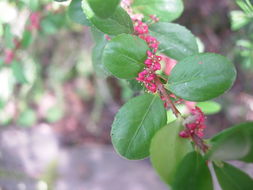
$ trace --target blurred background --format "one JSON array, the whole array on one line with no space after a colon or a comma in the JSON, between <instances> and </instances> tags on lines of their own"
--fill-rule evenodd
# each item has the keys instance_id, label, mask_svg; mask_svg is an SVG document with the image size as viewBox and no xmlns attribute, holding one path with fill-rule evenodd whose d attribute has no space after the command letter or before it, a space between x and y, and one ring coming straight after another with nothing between
<instances>
[{"instance_id":1,"label":"blurred background","mask_svg":"<svg viewBox=\"0 0 253 190\"><path fill-rule=\"evenodd\" d=\"M137 190L163 190L167 189L152 169L148 160L140 161L127 161L116 154L111 146L110 137L110 129L114 116L122 104L138 93L132 85L125 81L113 78L101 70L97 62L97 51L89 28L78 24L71 21L67 7L69 3L58 3L51 0L0 0L0 190ZM248 11L243 5L232 0L185 0L185 11L177 22L187 27L201 40L200 45L206 51L219 53L225 55L236 65L238 76L232 90L213 101L217 103L208 106L215 106L213 114L207 116L207 124L206 137L210 137L219 131L234 124L248 120L253 120L253 12ZM243 170L253 173L252 166L240 165Z\"/></svg>"}]
</instances>

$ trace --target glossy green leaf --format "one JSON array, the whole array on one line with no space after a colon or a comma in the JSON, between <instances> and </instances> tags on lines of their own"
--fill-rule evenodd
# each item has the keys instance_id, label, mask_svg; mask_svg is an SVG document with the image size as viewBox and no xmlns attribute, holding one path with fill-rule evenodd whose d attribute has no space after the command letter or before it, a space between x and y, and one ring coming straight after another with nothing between
<instances>
[{"instance_id":1,"label":"glossy green leaf","mask_svg":"<svg viewBox=\"0 0 253 190\"><path fill-rule=\"evenodd\" d=\"M89 26L91 25L89 21L83 11L82 6L82 0L72 0L69 6L68 10L68 14L70 18L70 19L79 24L80 24L84 25Z\"/></svg>"},{"instance_id":2,"label":"glossy green leaf","mask_svg":"<svg viewBox=\"0 0 253 190\"><path fill-rule=\"evenodd\" d=\"M249 122L247 123L239 124L239 125L229 128L221 132L215 136L210 140L211 145L212 145L210 150L208 154L208 158L211 160L241 160L247 162L253 162L253 122Z\"/></svg>"},{"instance_id":3,"label":"glossy green leaf","mask_svg":"<svg viewBox=\"0 0 253 190\"><path fill-rule=\"evenodd\" d=\"M124 33L129 33L129 34L133 33L133 25L132 21L130 17L125 10L119 7L116 10L113 15L109 17L106 19L102 19L96 16L89 6L89 4L85 1L84 0L82 6L85 14L90 21L96 28L105 33L111 35L116 35Z\"/></svg>"},{"instance_id":4,"label":"glossy green leaf","mask_svg":"<svg viewBox=\"0 0 253 190\"><path fill-rule=\"evenodd\" d=\"M21 63L17 61L13 61L11 64L11 67L14 75L18 83L27 83L27 81L26 77L24 73L24 69Z\"/></svg>"},{"instance_id":5,"label":"glossy green leaf","mask_svg":"<svg viewBox=\"0 0 253 190\"><path fill-rule=\"evenodd\" d=\"M144 62L147 57L146 53L148 49L148 47L145 41L135 36L130 35L126 34L123 34L116 37L109 41L104 50L103 57L102 62L103 60L103 63L107 69L109 71L115 76L119 78L127 79L131 79L137 77L138 73L144 68Z\"/></svg>"},{"instance_id":6,"label":"glossy green leaf","mask_svg":"<svg viewBox=\"0 0 253 190\"><path fill-rule=\"evenodd\" d=\"M173 69L169 77L167 86L170 91L176 95L186 100L193 101L197 102L204 101L215 98L222 94L229 89L230 89L234 82L236 77L236 71L234 66L228 59L223 56L217 54L209 53L201 53L186 58L179 62Z\"/></svg>"},{"instance_id":7,"label":"glossy green leaf","mask_svg":"<svg viewBox=\"0 0 253 190\"><path fill-rule=\"evenodd\" d=\"M135 12L144 14L146 16L155 15L160 18L161 21L168 21L168 22L172 21L176 19L182 14L184 7L182 0L134 0L131 6Z\"/></svg>"},{"instance_id":8,"label":"glossy green leaf","mask_svg":"<svg viewBox=\"0 0 253 190\"><path fill-rule=\"evenodd\" d=\"M176 172L176 174L174 178L175 179L173 183L172 188L174 190L213 190L212 178L206 162L200 154L196 152L192 152L187 155L184 158L181 162Z\"/></svg>"},{"instance_id":9,"label":"glossy green leaf","mask_svg":"<svg viewBox=\"0 0 253 190\"><path fill-rule=\"evenodd\" d=\"M107 18L112 15L115 11L120 2L120 0L87 0L91 8L96 15L101 18Z\"/></svg>"},{"instance_id":10,"label":"glossy green leaf","mask_svg":"<svg viewBox=\"0 0 253 190\"><path fill-rule=\"evenodd\" d=\"M150 34L158 39L159 43L160 41L159 48L159 52L164 54L172 58L177 60L181 60L186 57L191 55L196 54L199 52L197 42L195 36L187 29L183 26L177 24L171 23L160 22L150 26Z\"/></svg>"},{"instance_id":11,"label":"glossy green leaf","mask_svg":"<svg viewBox=\"0 0 253 190\"><path fill-rule=\"evenodd\" d=\"M155 95L149 94L145 94L134 98L127 102L119 111L116 116L112 126L111 137L112 135L112 143L117 152L124 157L132 160L138 159L142 159L149 156L149 148L152 138L157 131L166 124L166 112L163 106L163 103L159 97Z\"/></svg>"},{"instance_id":12,"label":"glossy green leaf","mask_svg":"<svg viewBox=\"0 0 253 190\"><path fill-rule=\"evenodd\" d=\"M200 110L202 110L204 114L208 115L215 114L221 111L221 105L219 103L212 101L208 101L204 102L199 102L195 105L200 108L202 109Z\"/></svg>"},{"instance_id":13,"label":"glossy green leaf","mask_svg":"<svg viewBox=\"0 0 253 190\"><path fill-rule=\"evenodd\" d=\"M157 172L163 180L167 183L171 185L174 180L175 175L177 168L182 160L186 154L194 150L189 139L184 139L179 137L179 132L183 130L183 127L181 123L181 120L177 120L159 130L155 135L152 140L150 148L150 156L153 167L155 168Z\"/></svg>"},{"instance_id":14,"label":"glossy green leaf","mask_svg":"<svg viewBox=\"0 0 253 190\"><path fill-rule=\"evenodd\" d=\"M224 163L222 167L217 167L219 166L214 165L215 172L221 187L222 187L222 190L249 190L253 189L253 179L247 174L235 167L227 163Z\"/></svg>"}]
</instances>

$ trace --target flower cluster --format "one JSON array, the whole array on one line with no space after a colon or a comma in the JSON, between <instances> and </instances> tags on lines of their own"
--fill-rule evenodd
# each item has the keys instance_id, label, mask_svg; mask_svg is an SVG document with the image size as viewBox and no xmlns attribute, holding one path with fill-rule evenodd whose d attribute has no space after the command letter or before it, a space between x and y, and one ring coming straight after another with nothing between
<instances>
[{"instance_id":1,"label":"flower cluster","mask_svg":"<svg viewBox=\"0 0 253 190\"><path fill-rule=\"evenodd\" d=\"M160 60L161 62L161 57L159 56L154 55L151 51L147 51L148 58L145 60L144 65L145 63L145 68L143 71L139 73L137 78L135 79L138 81L142 82L148 90L149 91L153 93L154 93L157 91L157 87L155 83L155 79L156 75L155 73L156 71L161 69Z\"/></svg>"},{"instance_id":2,"label":"flower cluster","mask_svg":"<svg viewBox=\"0 0 253 190\"><path fill-rule=\"evenodd\" d=\"M142 39L145 40L149 47L152 51L147 50L147 58L144 62L145 66L144 70L139 73L137 78L135 79L138 81L142 82L145 86L149 92L154 93L158 92L157 91L157 85L155 84L155 80L156 76L155 72L161 69L161 65L160 62L163 58L160 56L155 55L158 49L159 43L155 38L149 35L149 29L147 24L142 22L141 20L134 20L135 24L134 31L135 29L135 34Z\"/></svg>"},{"instance_id":3,"label":"flower cluster","mask_svg":"<svg viewBox=\"0 0 253 190\"><path fill-rule=\"evenodd\" d=\"M40 18L41 20L40 15L40 13L38 12L33 12L29 17L30 25L29 23L28 30L32 31L35 30L39 30L40 26Z\"/></svg>"},{"instance_id":4,"label":"flower cluster","mask_svg":"<svg viewBox=\"0 0 253 190\"><path fill-rule=\"evenodd\" d=\"M191 110L191 116L186 119L186 123L185 126L186 126L185 130L184 130L179 133L179 136L183 138L188 138L194 136L192 135L196 135L201 138L204 136L203 130L206 128L205 121L205 116L204 114L199 107L195 107L195 108Z\"/></svg>"}]
</instances>

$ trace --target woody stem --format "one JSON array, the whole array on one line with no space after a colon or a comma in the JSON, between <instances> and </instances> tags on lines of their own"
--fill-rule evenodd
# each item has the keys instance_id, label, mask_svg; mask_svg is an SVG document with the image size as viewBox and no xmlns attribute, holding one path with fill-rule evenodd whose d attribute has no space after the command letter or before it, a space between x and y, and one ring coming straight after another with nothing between
<instances>
[{"instance_id":1,"label":"woody stem","mask_svg":"<svg viewBox=\"0 0 253 190\"><path fill-rule=\"evenodd\" d=\"M166 90L158 77L155 78L155 83L157 86L158 90L163 97L164 97L166 102L172 110L174 114L177 118L180 116L181 116L181 114L172 101L169 96Z\"/></svg>"}]
</instances>

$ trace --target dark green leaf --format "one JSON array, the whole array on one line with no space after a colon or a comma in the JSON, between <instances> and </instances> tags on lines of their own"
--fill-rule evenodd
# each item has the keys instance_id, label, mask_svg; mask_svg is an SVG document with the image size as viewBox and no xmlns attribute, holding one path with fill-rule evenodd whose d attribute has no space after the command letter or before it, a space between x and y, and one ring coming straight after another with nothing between
<instances>
[{"instance_id":1,"label":"dark green leaf","mask_svg":"<svg viewBox=\"0 0 253 190\"><path fill-rule=\"evenodd\" d=\"M112 140L114 147L119 154L128 159L142 159L149 156L149 148L152 138L157 131L166 124L166 112L163 106L163 103L159 97L159 96L148 94L136 97L127 102L118 112L113 123L111 132Z\"/></svg>"},{"instance_id":2,"label":"dark green leaf","mask_svg":"<svg viewBox=\"0 0 253 190\"><path fill-rule=\"evenodd\" d=\"M176 174L174 178L175 179L173 185L172 184L173 190L213 190L212 179L211 175L205 160L203 158L199 153L195 152L192 152L187 155L184 158L180 164L176 172Z\"/></svg>"},{"instance_id":3,"label":"dark green leaf","mask_svg":"<svg viewBox=\"0 0 253 190\"><path fill-rule=\"evenodd\" d=\"M59 2L64 2L69 0L53 0Z\"/></svg>"},{"instance_id":4,"label":"dark green leaf","mask_svg":"<svg viewBox=\"0 0 253 190\"><path fill-rule=\"evenodd\" d=\"M219 166L214 165L215 172L221 187L222 187L222 190L249 190L253 189L253 181L251 177L250 179L250 176L237 168L227 163L224 163L222 167L217 167Z\"/></svg>"},{"instance_id":5,"label":"dark green leaf","mask_svg":"<svg viewBox=\"0 0 253 190\"><path fill-rule=\"evenodd\" d=\"M232 63L227 59L223 56L217 54L209 53L204 53L187 57L181 61L174 67L168 80L168 89L176 95L186 100L198 102L201 101L205 101L217 97L222 94L230 88L233 84L235 80L236 76L236 71Z\"/></svg>"},{"instance_id":6,"label":"dark green leaf","mask_svg":"<svg viewBox=\"0 0 253 190\"><path fill-rule=\"evenodd\" d=\"M215 136L210 140L212 147L209 152L207 157L211 160L241 160L247 162L253 162L253 122L248 122L250 123L243 123L225 130L221 132Z\"/></svg>"},{"instance_id":7,"label":"dark green leaf","mask_svg":"<svg viewBox=\"0 0 253 190\"><path fill-rule=\"evenodd\" d=\"M108 70L109 71L115 76L121 78L127 79L131 79L137 77L138 73L144 68L144 62L147 57L146 53L148 49L148 47L145 41L135 36L130 35L126 34L123 34L116 37L109 41L104 50L103 57L103 63Z\"/></svg>"},{"instance_id":8,"label":"dark green leaf","mask_svg":"<svg viewBox=\"0 0 253 190\"><path fill-rule=\"evenodd\" d=\"M82 0L72 0L69 6L68 13L69 17L75 22L79 24L86 25L86 26L90 26L90 23L83 11L82 6Z\"/></svg>"},{"instance_id":9,"label":"dark green leaf","mask_svg":"<svg viewBox=\"0 0 253 190\"><path fill-rule=\"evenodd\" d=\"M180 120L177 120L164 127L157 132L153 138L151 143L150 150L150 155L151 161L153 166L161 177L165 182L171 185L174 180L175 174L176 171L179 164L187 153L193 151L192 145L188 139L184 139L179 137L179 132L183 130L183 128L182 124Z\"/></svg>"},{"instance_id":10,"label":"dark green leaf","mask_svg":"<svg viewBox=\"0 0 253 190\"><path fill-rule=\"evenodd\" d=\"M24 68L23 68L21 63L16 61L13 61L11 64L12 70L15 77L17 81L17 82L22 83L27 83L27 80L24 73Z\"/></svg>"},{"instance_id":11,"label":"dark green leaf","mask_svg":"<svg viewBox=\"0 0 253 190\"><path fill-rule=\"evenodd\" d=\"M176 19L182 14L184 7L182 0L134 0L131 6L132 6L133 10L136 12L144 14L145 16L154 15L158 16L159 17L161 21L168 21L168 22L172 21Z\"/></svg>"},{"instance_id":12,"label":"dark green leaf","mask_svg":"<svg viewBox=\"0 0 253 190\"><path fill-rule=\"evenodd\" d=\"M119 4L120 0L87 0L91 8L96 15L101 18L107 18L112 15L115 11L117 7Z\"/></svg>"},{"instance_id":13,"label":"dark green leaf","mask_svg":"<svg viewBox=\"0 0 253 190\"><path fill-rule=\"evenodd\" d=\"M160 41L159 48L159 52L164 54L172 58L177 60L181 60L186 57L198 53L198 46L196 40L194 36L189 30L182 26L177 24L171 23L160 22L150 26L150 34L158 39L159 43Z\"/></svg>"},{"instance_id":14,"label":"dark green leaf","mask_svg":"<svg viewBox=\"0 0 253 190\"><path fill-rule=\"evenodd\" d=\"M87 17L94 26L101 31L107 34L112 35L116 35L124 33L129 33L129 34L133 33L133 25L132 21L130 17L125 10L119 7L116 10L113 15L106 19L102 19L96 16L89 6L87 2L85 1L83 1L83 9Z\"/></svg>"}]
</instances>

